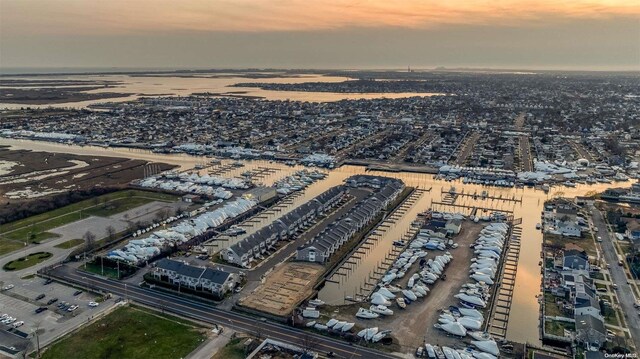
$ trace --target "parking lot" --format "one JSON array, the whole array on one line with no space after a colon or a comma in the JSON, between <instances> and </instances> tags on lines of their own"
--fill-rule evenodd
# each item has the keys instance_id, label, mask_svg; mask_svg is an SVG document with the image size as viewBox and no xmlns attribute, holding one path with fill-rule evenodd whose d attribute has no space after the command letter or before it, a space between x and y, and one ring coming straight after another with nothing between
<instances>
[{"instance_id":1,"label":"parking lot","mask_svg":"<svg viewBox=\"0 0 640 359\"><path fill-rule=\"evenodd\" d=\"M41 347L64 335L73 330L83 323L90 321L94 316L105 311L115 304L115 298L111 298L103 303L99 303L96 307L91 307L88 303L99 300L96 295L55 282L47 284L43 278L33 277L35 278L20 280L13 288L0 292L0 315L6 314L16 320L8 325L0 324L0 350L8 348L14 347L17 351L24 350L29 344L33 345L34 337L37 330ZM18 327L13 329L13 323L25 322ZM69 311L70 306L77 306L76 310ZM39 313L35 312L39 308L46 308ZM2 283L3 288L11 283Z\"/></svg>"}]
</instances>

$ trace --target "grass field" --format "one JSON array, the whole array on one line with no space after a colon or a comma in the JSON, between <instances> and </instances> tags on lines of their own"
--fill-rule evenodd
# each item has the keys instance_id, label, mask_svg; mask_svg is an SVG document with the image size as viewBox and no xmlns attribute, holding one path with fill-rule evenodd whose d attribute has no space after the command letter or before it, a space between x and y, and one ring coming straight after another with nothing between
<instances>
[{"instance_id":1,"label":"grass field","mask_svg":"<svg viewBox=\"0 0 640 359\"><path fill-rule=\"evenodd\" d=\"M161 193L129 189L107 194L86 200L14 222L0 225L0 255L11 252L24 246L24 242L37 243L56 236L46 231L54 228L77 221L90 216L107 216L125 211L153 201L160 201L171 202L176 200L177 196Z\"/></svg>"},{"instance_id":2,"label":"grass field","mask_svg":"<svg viewBox=\"0 0 640 359\"><path fill-rule=\"evenodd\" d=\"M69 249L77 246L85 242L84 241L83 239L73 239L66 241L56 245L53 247L65 249Z\"/></svg>"},{"instance_id":3,"label":"grass field","mask_svg":"<svg viewBox=\"0 0 640 359\"><path fill-rule=\"evenodd\" d=\"M233 338L210 359L241 359L245 358L244 347L244 341L248 338Z\"/></svg>"},{"instance_id":4,"label":"grass field","mask_svg":"<svg viewBox=\"0 0 640 359\"><path fill-rule=\"evenodd\" d=\"M45 351L41 358L46 359L110 359L133 358L145 358L164 359L183 358L201 344L205 337L204 329L174 317L152 313L144 309L133 307L121 307L103 318L58 341Z\"/></svg>"},{"instance_id":5,"label":"grass field","mask_svg":"<svg viewBox=\"0 0 640 359\"><path fill-rule=\"evenodd\" d=\"M27 268L37 264L51 257L53 254L46 252L36 252L12 261L7 263L3 267L4 270L9 271L19 270Z\"/></svg>"}]
</instances>

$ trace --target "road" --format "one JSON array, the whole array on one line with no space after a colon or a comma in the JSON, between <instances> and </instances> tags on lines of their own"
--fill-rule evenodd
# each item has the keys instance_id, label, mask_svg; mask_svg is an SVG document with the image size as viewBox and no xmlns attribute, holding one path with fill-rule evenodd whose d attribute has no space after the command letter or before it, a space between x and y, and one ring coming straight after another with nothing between
<instances>
[{"instance_id":1,"label":"road","mask_svg":"<svg viewBox=\"0 0 640 359\"><path fill-rule=\"evenodd\" d=\"M340 358L397 358L396 356L354 345L328 337L307 332L280 324L260 320L234 312L220 309L214 306L162 292L130 285L118 281L80 273L74 268L62 265L46 273L53 277L84 287L88 287L113 294L144 305L181 316L212 324L219 324L235 330L250 333L258 333L263 336L296 345L300 345L303 339L311 337L316 344L314 350L326 353L333 351Z\"/></svg>"},{"instance_id":2,"label":"road","mask_svg":"<svg viewBox=\"0 0 640 359\"><path fill-rule=\"evenodd\" d=\"M610 267L609 271L613 283L617 284L618 288L616 292L617 296L635 347L640 349L640 319L634 307L635 299L631 286L628 283L626 274L623 266L618 266L618 259L613 242L604 219L601 212L592 205L591 207L593 223L598 230L597 234L602 238L601 244L604 258Z\"/></svg>"}]
</instances>

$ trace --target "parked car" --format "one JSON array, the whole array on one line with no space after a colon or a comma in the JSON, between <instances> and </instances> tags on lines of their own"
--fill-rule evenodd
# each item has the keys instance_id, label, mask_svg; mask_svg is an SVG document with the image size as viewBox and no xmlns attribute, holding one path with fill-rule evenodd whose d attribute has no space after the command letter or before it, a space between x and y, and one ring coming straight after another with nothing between
<instances>
[{"instance_id":1,"label":"parked car","mask_svg":"<svg viewBox=\"0 0 640 359\"><path fill-rule=\"evenodd\" d=\"M15 286L12 284L8 284L10 285L7 285L3 287L2 288L3 292L5 290L9 290L13 288Z\"/></svg>"},{"instance_id":2,"label":"parked car","mask_svg":"<svg viewBox=\"0 0 640 359\"><path fill-rule=\"evenodd\" d=\"M13 323L13 327L16 328L20 327L20 326L24 325L24 321L20 321Z\"/></svg>"},{"instance_id":3,"label":"parked car","mask_svg":"<svg viewBox=\"0 0 640 359\"><path fill-rule=\"evenodd\" d=\"M44 298L45 296L45 294L41 294L39 295L34 299L36 300L40 300Z\"/></svg>"},{"instance_id":4,"label":"parked car","mask_svg":"<svg viewBox=\"0 0 640 359\"><path fill-rule=\"evenodd\" d=\"M53 281L53 280L49 278L50 279L47 279L44 283L44 285L48 285L52 283Z\"/></svg>"},{"instance_id":5,"label":"parked car","mask_svg":"<svg viewBox=\"0 0 640 359\"><path fill-rule=\"evenodd\" d=\"M99 303L92 301L87 304L91 307L96 307L100 304Z\"/></svg>"},{"instance_id":6,"label":"parked car","mask_svg":"<svg viewBox=\"0 0 640 359\"><path fill-rule=\"evenodd\" d=\"M72 294L75 296L77 296L83 293L83 292L82 290L78 290Z\"/></svg>"},{"instance_id":7,"label":"parked car","mask_svg":"<svg viewBox=\"0 0 640 359\"><path fill-rule=\"evenodd\" d=\"M50 305L58 301L58 298L54 298L50 299L47 303L47 305Z\"/></svg>"},{"instance_id":8,"label":"parked car","mask_svg":"<svg viewBox=\"0 0 640 359\"><path fill-rule=\"evenodd\" d=\"M78 305L74 305L70 306L67 310L67 311L72 312L76 310L77 308L78 310Z\"/></svg>"},{"instance_id":9,"label":"parked car","mask_svg":"<svg viewBox=\"0 0 640 359\"><path fill-rule=\"evenodd\" d=\"M35 310L36 313L40 313L47 310L49 308L45 307L40 307Z\"/></svg>"}]
</instances>

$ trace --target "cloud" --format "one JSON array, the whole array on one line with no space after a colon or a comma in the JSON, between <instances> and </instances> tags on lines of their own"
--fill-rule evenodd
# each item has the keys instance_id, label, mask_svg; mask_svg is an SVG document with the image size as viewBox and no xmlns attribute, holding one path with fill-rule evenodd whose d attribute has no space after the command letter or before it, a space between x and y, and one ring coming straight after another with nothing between
<instances>
[{"instance_id":1,"label":"cloud","mask_svg":"<svg viewBox=\"0 0 640 359\"><path fill-rule=\"evenodd\" d=\"M57 0L0 0L0 26L5 35L73 34L101 35L146 33L205 32L319 31L330 31L348 28L396 28L425 29L449 25L534 26L566 20L640 16L640 4L636 1L608 0L543 1L521 0L450 0L446 1L420 0L360 0L343 1L333 0L190 0Z\"/></svg>"}]
</instances>

